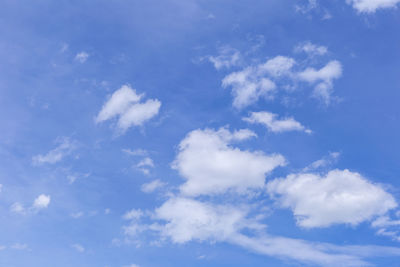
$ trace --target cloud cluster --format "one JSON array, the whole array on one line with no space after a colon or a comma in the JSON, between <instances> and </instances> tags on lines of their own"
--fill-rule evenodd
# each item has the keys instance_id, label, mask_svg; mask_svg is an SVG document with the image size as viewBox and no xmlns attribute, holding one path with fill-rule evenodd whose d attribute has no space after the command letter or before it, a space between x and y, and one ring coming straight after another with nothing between
<instances>
[{"instance_id":1,"label":"cloud cluster","mask_svg":"<svg viewBox=\"0 0 400 267\"><path fill-rule=\"evenodd\" d=\"M347 3L352 5L358 12L365 13L373 13L377 11L379 9L391 8L395 8L400 2L400 0L346 0Z\"/></svg>"},{"instance_id":2,"label":"cloud cluster","mask_svg":"<svg viewBox=\"0 0 400 267\"><path fill-rule=\"evenodd\" d=\"M276 133L290 131L302 131L307 133L311 133L312 131L304 126L293 118L290 117L282 119L277 119L278 115L276 114L265 111L259 112L251 112L249 117L243 118L243 120L253 124L257 123L263 125L269 130Z\"/></svg>"},{"instance_id":3,"label":"cloud cluster","mask_svg":"<svg viewBox=\"0 0 400 267\"><path fill-rule=\"evenodd\" d=\"M285 165L285 160L283 156L279 155L266 155L260 151L253 151L241 150L232 146L232 143L244 140L255 136L255 134L247 129L231 132L223 127L217 131L209 129L191 131L179 145L179 152L173 164L173 166L186 181L180 188L181 193L187 196L209 195L225 193L227 191L233 191L239 193L245 193L251 189L259 189L263 187L265 182L265 176L277 167Z\"/></svg>"},{"instance_id":4,"label":"cloud cluster","mask_svg":"<svg viewBox=\"0 0 400 267\"><path fill-rule=\"evenodd\" d=\"M17 202L13 203L10 208L11 212L23 215L32 214L39 212L41 210L45 209L49 206L51 199L52 198L48 195L40 194L34 201L31 207L25 208L21 203Z\"/></svg>"},{"instance_id":5,"label":"cloud cluster","mask_svg":"<svg viewBox=\"0 0 400 267\"><path fill-rule=\"evenodd\" d=\"M332 170L324 176L311 173L292 174L283 179L276 179L267 183L267 190L272 197L276 197L277 201L281 206L292 210L298 224L303 227L327 227L333 224L347 224L356 225L362 222L370 220L375 217L384 214L391 209L395 208L397 204L393 197L378 185L371 183L359 174L346 170Z\"/></svg>"},{"instance_id":6,"label":"cloud cluster","mask_svg":"<svg viewBox=\"0 0 400 267\"><path fill-rule=\"evenodd\" d=\"M342 67L340 62L336 60L329 61L326 65L318 69L312 67L300 68L298 63L294 58L283 56L276 56L263 63L247 67L242 70L233 72L224 77L222 81L222 86L226 88L231 88L233 97L233 106L239 109L244 108L256 102L261 98L272 99L279 88L276 82L289 83L306 83L310 85L314 85L313 96L321 100L324 104L329 105L331 101L331 96L333 92L333 81L341 77L342 73ZM309 42L297 48L297 49L313 55L323 55L327 52L327 48L321 46L317 46Z\"/></svg>"},{"instance_id":7,"label":"cloud cluster","mask_svg":"<svg viewBox=\"0 0 400 267\"><path fill-rule=\"evenodd\" d=\"M108 101L104 104L95 121L99 123L118 117L117 123L117 127L120 132L123 133L132 126L140 126L158 114L161 104L160 100L154 99L150 99L144 102L140 102L144 95L142 94L137 94L135 90L128 85L123 85L121 88L114 92Z\"/></svg>"}]
</instances>

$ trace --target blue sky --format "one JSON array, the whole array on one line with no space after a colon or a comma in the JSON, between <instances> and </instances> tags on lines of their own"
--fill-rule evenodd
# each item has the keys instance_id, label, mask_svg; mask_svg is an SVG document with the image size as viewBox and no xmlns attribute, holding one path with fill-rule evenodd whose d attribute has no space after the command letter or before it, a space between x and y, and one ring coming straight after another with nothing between
<instances>
[{"instance_id":1,"label":"blue sky","mask_svg":"<svg viewBox=\"0 0 400 267\"><path fill-rule=\"evenodd\" d=\"M400 153L399 128L400 70L399 0L318 0L218 1L194 0L38 1L34 2L2 0L0 11L0 228L0 266L88 266L111 267L196 266L397 266L400 259L400 183L398 179Z\"/></svg>"}]
</instances>

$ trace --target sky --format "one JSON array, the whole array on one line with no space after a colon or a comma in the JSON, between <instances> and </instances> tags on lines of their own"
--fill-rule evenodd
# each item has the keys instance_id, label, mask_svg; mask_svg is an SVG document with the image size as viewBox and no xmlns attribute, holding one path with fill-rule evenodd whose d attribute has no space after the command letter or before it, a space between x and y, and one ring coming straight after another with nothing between
<instances>
[{"instance_id":1,"label":"sky","mask_svg":"<svg viewBox=\"0 0 400 267\"><path fill-rule=\"evenodd\" d=\"M398 266L400 261L400 141L400 33L400 0L217 0L146 0L89 0L29 1L0 0L0 266L15 267L71 266L84 267L254 266Z\"/></svg>"}]
</instances>

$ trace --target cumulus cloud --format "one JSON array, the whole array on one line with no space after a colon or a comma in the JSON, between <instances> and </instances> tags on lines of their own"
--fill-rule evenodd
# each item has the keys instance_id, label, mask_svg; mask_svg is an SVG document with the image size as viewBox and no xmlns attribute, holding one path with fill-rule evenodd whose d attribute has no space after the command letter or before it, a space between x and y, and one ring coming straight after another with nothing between
<instances>
[{"instance_id":1,"label":"cumulus cloud","mask_svg":"<svg viewBox=\"0 0 400 267\"><path fill-rule=\"evenodd\" d=\"M326 64L325 66L318 70L314 68L308 68L301 72L297 75L300 80L307 82L311 84L316 84L313 93L314 97L321 99L327 106L331 100L331 96L333 89L333 80L340 78L342 74L342 67L340 61L333 60Z\"/></svg>"},{"instance_id":2,"label":"cumulus cloud","mask_svg":"<svg viewBox=\"0 0 400 267\"><path fill-rule=\"evenodd\" d=\"M122 149L123 152L131 156L146 156L148 155L148 151L147 151L143 149L137 149L133 150L129 149Z\"/></svg>"},{"instance_id":3,"label":"cumulus cloud","mask_svg":"<svg viewBox=\"0 0 400 267\"><path fill-rule=\"evenodd\" d=\"M171 198L160 207L155 210L155 218L168 222L160 228L161 233L164 237L168 237L175 243L184 243L193 240L202 241L206 240L215 241L220 241L225 240L235 233L245 228L262 229L262 225L256 222L250 222L246 219L247 211L245 208L239 209L233 206L219 205L214 205L187 198Z\"/></svg>"},{"instance_id":4,"label":"cumulus cloud","mask_svg":"<svg viewBox=\"0 0 400 267\"><path fill-rule=\"evenodd\" d=\"M145 213L136 209L129 225L124 228L126 236L136 237L144 231L151 231L160 234L163 240L170 240L174 243L183 244L191 241L206 242L224 242L236 245L263 255L294 260L308 264L327 266L366 266L370 264L363 259L384 255L400 255L400 249L392 247L368 246L338 246L326 243L312 242L304 240L269 235L265 233L266 225L260 223L262 216L250 218L251 207L244 205L220 205L183 197L171 197L152 213L151 218L158 223L144 224L139 221Z\"/></svg>"},{"instance_id":5,"label":"cumulus cloud","mask_svg":"<svg viewBox=\"0 0 400 267\"><path fill-rule=\"evenodd\" d=\"M239 51L228 46L223 46L218 49L219 51L219 55L217 56L209 56L208 59L214 66L217 70L224 68L229 68L238 65L240 61L241 57L241 55Z\"/></svg>"},{"instance_id":6,"label":"cumulus cloud","mask_svg":"<svg viewBox=\"0 0 400 267\"><path fill-rule=\"evenodd\" d=\"M279 155L266 155L260 151L253 151L241 150L232 146L231 143L254 137L254 133L247 129L231 132L224 127L216 131L211 129L191 131L179 145L179 152L173 164L173 166L186 181L180 188L181 193L188 196L192 196L223 193L227 191L233 191L239 193L244 193L251 189L258 189L263 187L265 182L265 176L277 167L285 164L285 160L283 156Z\"/></svg>"},{"instance_id":7,"label":"cumulus cloud","mask_svg":"<svg viewBox=\"0 0 400 267\"><path fill-rule=\"evenodd\" d=\"M276 56L276 57L269 60L265 63L258 66L259 70L259 73L262 75L266 73L274 77L278 77L286 75L290 75L292 67L296 64L296 61L292 58L287 57L283 56Z\"/></svg>"},{"instance_id":8,"label":"cumulus cloud","mask_svg":"<svg viewBox=\"0 0 400 267\"><path fill-rule=\"evenodd\" d=\"M32 156L32 161L34 165L40 165L48 163L48 164L52 164L56 163L60 161L66 156L76 149L77 145L77 142L66 137L59 137L61 138L57 138L56 143L60 143L57 147L45 154L40 154L33 157Z\"/></svg>"},{"instance_id":9,"label":"cumulus cloud","mask_svg":"<svg viewBox=\"0 0 400 267\"><path fill-rule=\"evenodd\" d=\"M89 57L89 54L83 51L79 53L75 56L75 60L81 63L85 63Z\"/></svg>"},{"instance_id":10,"label":"cumulus cloud","mask_svg":"<svg viewBox=\"0 0 400 267\"><path fill-rule=\"evenodd\" d=\"M39 211L48 207L50 203L51 197L48 195L40 194L34 201L32 205L32 206L26 208L21 203L17 202L13 203L10 208L11 212L23 215L31 214L39 212Z\"/></svg>"},{"instance_id":11,"label":"cumulus cloud","mask_svg":"<svg viewBox=\"0 0 400 267\"><path fill-rule=\"evenodd\" d=\"M255 124L255 123L264 125L269 130L276 133L290 131L303 131L307 133L311 133L312 131L306 128L300 123L293 118L289 117L281 119L277 119L278 115L276 114L265 111L259 112L251 112L249 117L243 118L244 121Z\"/></svg>"},{"instance_id":12,"label":"cumulus cloud","mask_svg":"<svg viewBox=\"0 0 400 267\"><path fill-rule=\"evenodd\" d=\"M273 99L278 90L277 84L283 83L280 87L286 90L296 88L296 84L300 82L314 85L313 96L321 100L327 105L330 103L333 90L333 81L341 77L342 73L342 67L339 61L333 59L320 69L316 69L312 67L301 68L302 64L297 64L296 60L290 57L281 56L277 56L268 60L264 63L249 66L239 71L233 72L224 77L221 84L225 88L231 88L231 92L233 96L233 106L238 109L242 109L256 102L261 98L269 99ZM322 46L317 46L310 43L306 43L302 46L294 49L303 51L309 54L317 54L321 55L326 53L327 48Z\"/></svg>"},{"instance_id":13,"label":"cumulus cloud","mask_svg":"<svg viewBox=\"0 0 400 267\"><path fill-rule=\"evenodd\" d=\"M117 124L117 128L123 133L132 126L140 126L158 114L161 104L160 100L154 99L150 99L144 102L140 102L144 95L142 94L137 94L135 90L128 85L124 85L119 89L118 89L104 105L96 118L96 123L100 123L104 121L118 117Z\"/></svg>"},{"instance_id":14,"label":"cumulus cloud","mask_svg":"<svg viewBox=\"0 0 400 267\"><path fill-rule=\"evenodd\" d=\"M272 98L274 92L276 88L276 84L269 79L263 77L258 74L257 68L249 67L241 71L235 72L228 75L223 79L222 84L223 87L232 87L232 94L234 98L233 106L239 109L246 107L251 104L257 101L261 97L268 98Z\"/></svg>"},{"instance_id":15,"label":"cumulus cloud","mask_svg":"<svg viewBox=\"0 0 400 267\"><path fill-rule=\"evenodd\" d=\"M308 41L309 42L302 43L295 47L295 52L303 52L309 55L310 56L320 56L324 55L328 52L328 48L325 46L320 46L312 43Z\"/></svg>"},{"instance_id":16,"label":"cumulus cloud","mask_svg":"<svg viewBox=\"0 0 400 267\"><path fill-rule=\"evenodd\" d=\"M267 191L271 196L276 197L278 203L283 207L291 209L297 220L298 225L309 228L312 227L325 227L335 224L347 224L356 225L364 221L370 220L377 216L385 214L389 210L395 208L397 204L393 197L378 185L373 184L357 173L346 170L332 170L324 176L311 173L292 174L283 179L276 179L267 183Z\"/></svg>"},{"instance_id":17,"label":"cumulus cloud","mask_svg":"<svg viewBox=\"0 0 400 267\"><path fill-rule=\"evenodd\" d=\"M47 208L50 203L51 198L50 197L49 195L40 194L34 201L33 206L36 209L42 209Z\"/></svg>"},{"instance_id":18,"label":"cumulus cloud","mask_svg":"<svg viewBox=\"0 0 400 267\"><path fill-rule=\"evenodd\" d=\"M155 191L156 190L165 186L165 183L162 182L158 179L157 179L153 181L152 182L143 184L141 187L141 191L146 193L150 193Z\"/></svg>"},{"instance_id":19,"label":"cumulus cloud","mask_svg":"<svg viewBox=\"0 0 400 267\"><path fill-rule=\"evenodd\" d=\"M400 2L400 0L346 0L347 3L353 6L358 12L363 13L373 13L377 11L379 9L392 8L396 8L396 7Z\"/></svg>"}]
</instances>

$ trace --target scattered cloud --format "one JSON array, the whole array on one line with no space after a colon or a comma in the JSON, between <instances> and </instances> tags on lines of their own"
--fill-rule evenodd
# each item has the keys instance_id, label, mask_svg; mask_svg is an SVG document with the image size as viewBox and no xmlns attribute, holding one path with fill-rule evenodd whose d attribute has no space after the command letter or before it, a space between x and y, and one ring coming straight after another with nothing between
<instances>
[{"instance_id":1,"label":"scattered cloud","mask_svg":"<svg viewBox=\"0 0 400 267\"><path fill-rule=\"evenodd\" d=\"M208 59L214 66L217 70L224 68L230 68L239 64L241 59L241 55L239 51L235 49L228 46L223 46L218 49L219 55L217 56L209 56Z\"/></svg>"},{"instance_id":2,"label":"scattered cloud","mask_svg":"<svg viewBox=\"0 0 400 267\"><path fill-rule=\"evenodd\" d=\"M262 77L260 73L260 65L255 67L248 67L243 70L229 74L223 79L222 84L223 87L232 87L232 94L234 98L233 103L233 107L240 109L248 106L254 103L259 100L258 99L262 97L271 99L276 89L276 86L274 82L267 78Z\"/></svg>"},{"instance_id":3,"label":"scattered cloud","mask_svg":"<svg viewBox=\"0 0 400 267\"><path fill-rule=\"evenodd\" d=\"M310 173L292 174L283 179L278 179L268 182L267 187L268 193L277 200L281 207L290 208L296 218L298 225L308 228L315 227L327 227L334 224L345 224L356 225L364 221L368 221L377 216L385 214L389 210L395 208L397 204L392 195L388 193L380 186L372 183L357 173L346 170L332 170L324 176L317 174Z\"/></svg>"},{"instance_id":4,"label":"scattered cloud","mask_svg":"<svg viewBox=\"0 0 400 267\"><path fill-rule=\"evenodd\" d=\"M160 188L164 187L166 184L162 182L158 179L157 179L153 181L152 182L143 184L141 187L141 191L147 193L151 193Z\"/></svg>"},{"instance_id":5,"label":"scattered cloud","mask_svg":"<svg viewBox=\"0 0 400 267\"><path fill-rule=\"evenodd\" d=\"M276 114L265 111L259 112L251 112L249 117L242 118L245 121L255 124L255 123L264 125L269 130L276 133L290 131L303 131L307 133L312 133L312 131L304 126L293 118L289 117L281 119L277 119L278 115Z\"/></svg>"},{"instance_id":6,"label":"scattered cloud","mask_svg":"<svg viewBox=\"0 0 400 267\"><path fill-rule=\"evenodd\" d=\"M258 229L264 228L264 226L254 221L249 222L246 217L248 211L244 208L239 208L231 206L210 204L187 198L171 198L160 207L155 210L155 218L168 222L160 228L162 236L170 238L175 243L183 243L194 240L201 241L207 240L214 241L225 241L232 235L245 228Z\"/></svg>"},{"instance_id":7,"label":"scattered cloud","mask_svg":"<svg viewBox=\"0 0 400 267\"><path fill-rule=\"evenodd\" d=\"M319 70L312 67L303 68L304 62L300 65L294 58L283 56L277 56L268 60L264 63L249 66L239 71L233 72L224 77L221 85L225 88L229 87L232 89L233 101L233 106L238 109L242 109L256 102L261 98L272 100L277 93L279 88L285 89L288 92L290 88L296 88L296 84L300 82L307 83L315 86L313 92L313 96L323 102L324 104L329 105L331 101L331 96L333 92L333 81L341 77L342 73L342 67L340 62L336 60L332 60ZM326 54L327 48L306 43L295 48L306 52L309 54ZM278 88L278 84L282 84Z\"/></svg>"},{"instance_id":8,"label":"scattered cloud","mask_svg":"<svg viewBox=\"0 0 400 267\"><path fill-rule=\"evenodd\" d=\"M13 203L10 208L11 212L23 215L25 215L39 212L41 210L47 208L50 203L51 199L49 195L40 194L34 201L31 207L25 208L21 203L17 202Z\"/></svg>"},{"instance_id":9,"label":"scattered cloud","mask_svg":"<svg viewBox=\"0 0 400 267\"><path fill-rule=\"evenodd\" d=\"M62 159L73 152L77 147L77 142L66 137L60 137L56 139L56 141L59 145L54 149L45 154L40 154L33 157L32 156L32 161L34 165L50 164L54 164L61 161Z\"/></svg>"},{"instance_id":10,"label":"scattered cloud","mask_svg":"<svg viewBox=\"0 0 400 267\"><path fill-rule=\"evenodd\" d=\"M123 85L121 88L114 92L110 99L104 104L96 119L96 123L100 123L118 116L117 127L121 133L123 133L132 126L140 126L158 114L161 104L160 100L154 99L150 99L144 102L140 102L144 95L142 94L137 94L135 90L128 85Z\"/></svg>"},{"instance_id":11,"label":"scattered cloud","mask_svg":"<svg viewBox=\"0 0 400 267\"><path fill-rule=\"evenodd\" d=\"M39 210L42 209L47 208L50 203L51 198L50 197L49 195L40 194L34 201L33 206L34 208Z\"/></svg>"},{"instance_id":12,"label":"scattered cloud","mask_svg":"<svg viewBox=\"0 0 400 267\"><path fill-rule=\"evenodd\" d=\"M298 74L298 79L302 80L311 84L316 84L313 92L313 96L317 98L322 100L326 105L329 105L331 100L331 96L333 89L333 80L340 78L342 74L342 67L339 61L334 60L329 62L325 66L318 70L314 68L308 68Z\"/></svg>"},{"instance_id":13,"label":"scattered cloud","mask_svg":"<svg viewBox=\"0 0 400 267\"><path fill-rule=\"evenodd\" d=\"M300 44L295 47L294 51L298 53L303 52L313 57L314 56L320 56L324 55L328 52L328 48L325 46L319 46L308 41L304 43L302 43Z\"/></svg>"},{"instance_id":14,"label":"scattered cloud","mask_svg":"<svg viewBox=\"0 0 400 267\"><path fill-rule=\"evenodd\" d=\"M136 168L144 173L144 174L149 175L150 173L150 169L153 168L154 168L154 164L153 160L149 157L144 157L136 166Z\"/></svg>"},{"instance_id":15,"label":"scattered cloud","mask_svg":"<svg viewBox=\"0 0 400 267\"><path fill-rule=\"evenodd\" d=\"M359 12L362 13L373 13L380 9L392 8L396 8L397 6L400 2L400 0L347 0L345 1L349 4Z\"/></svg>"},{"instance_id":16,"label":"scattered cloud","mask_svg":"<svg viewBox=\"0 0 400 267\"><path fill-rule=\"evenodd\" d=\"M260 151L253 152L236 148L231 146L232 143L244 140L256 136L254 132L246 129L231 132L223 127L217 131L210 129L191 131L179 145L179 152L173 164L173 166L186 181L180 188L181 193L188 196L192 196L214 194L219 194L228 191L232 191L240 193L245 193L251 189L258 189L264 187L265 176L277 167L285 165L285 160L283 156L275 154L271 155L266 155Z\"/></svg>"},{"instance_id":17,"label":"scattered cloud","mask_svg":"<svg viewBox=\"0 0 400 267\"><path fill-rule=\"evenodd\" d=\"M75 56L75 60L81 63L85 63L89 57L89 54L83 51L79 53Z\"/></svg>"}]
</instances>

